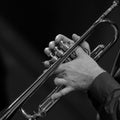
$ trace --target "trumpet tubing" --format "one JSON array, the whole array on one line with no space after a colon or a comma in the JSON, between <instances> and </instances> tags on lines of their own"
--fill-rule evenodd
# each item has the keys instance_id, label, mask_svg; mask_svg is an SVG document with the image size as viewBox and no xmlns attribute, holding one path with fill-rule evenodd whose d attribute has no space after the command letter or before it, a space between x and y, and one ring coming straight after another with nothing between
<instances>
[{"instance_id":1,"label":"trumpet tubing","mask_svg":"<svg viewBox=\"0 0 120 120\"><path fill-rule=\"evenodd\" d=\"M58 60L51 65L41 76L39 76L37 80L26 90L6 109L1 112L0 115L0 120L6 120L10 118L18 109L20 109L24 116L29 120L36 120L36 118L45 116L47 111L56 103L59 99L52 100L51 98L51 94L52 95L60 90L64 86L56 86L56 87L41 103L38 107L38 111L32 115L31 114L27 114L23 108L22 110L22 106L27 99L29 99L32 94L36 94L35 93L39 87L41 87L47 79L51 76L61 63L71 60L69 59L70 55L74 52L75 48L85 40L86 40L89 35L91 34L95 27L101 23L109 23L113 29L114 29L115 33L113 41L111 41L108 45L104 46L105 45L99 45L94 49L90 55L93 59L97 61L107 50L112 47L117 40L118 38L118 29L116 25L111 21L105 18L119 3L119 1L115 0L111 6L97 19L87 31L83 34L79 40L75 42L73 46L72 46L66 51L62 57L58 58Z\"/></svg>"}]
</instances>

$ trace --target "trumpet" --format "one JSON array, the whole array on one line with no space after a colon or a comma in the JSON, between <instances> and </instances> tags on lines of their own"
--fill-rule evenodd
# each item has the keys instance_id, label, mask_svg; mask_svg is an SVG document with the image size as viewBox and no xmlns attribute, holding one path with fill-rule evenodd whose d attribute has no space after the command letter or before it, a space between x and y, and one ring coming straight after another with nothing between
<instances>
[{"instance_id":1,"label":"trumpet","mask_svg":"<svg viewBox=\"0 0 120 120\"><path fill-rule=\"evenodd\" d=\"M62 89L64 87L62 86L56 86L53 90L41 103L38 107L38 111L33 114L29 114L25 112L25 111L22 107L22 106L38 89L39 88L45 83L50 76L51 76L61 63L68 61L69 61L69 57L74 53L76 47L81 44L84 40L86 40L89 35L91 35L92 31L101 23L106 23L110 24L110 25L114 30L114 39L105 46L103 45L99 45L92 51L90 55L93 59L97 61L98 60L113 46L118 39L119 35L119 33L117 25L115 23L108 19L106 19L106 17L117 5L118 7L119 2L118 0L114 0L112 5L96 20L86 32L82 35L80 39L73 44L73 46L69 47L69 49L65 52L64 52L63 56L58 58L57 61L50 65L50 66L43 74L38 77L36 81L25 90L13 103L0 113L0 120L7 120L11 118L17 110L20 110L25 117L29 120L36 120L37 118L44 117L46 114L50 109L60 98L54 99L56 100L51 99L51 96L55 93Z\"/></svg>"}]
</instances>

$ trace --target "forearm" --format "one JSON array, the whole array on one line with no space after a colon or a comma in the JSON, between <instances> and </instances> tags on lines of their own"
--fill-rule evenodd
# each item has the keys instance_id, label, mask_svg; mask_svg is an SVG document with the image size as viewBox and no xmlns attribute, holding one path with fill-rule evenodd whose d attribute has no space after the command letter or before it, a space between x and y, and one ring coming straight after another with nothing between
<instances>
[{"instance_id":1,"label":"forearm","mask_svg":"<svg viewBox=\"0 0 120 120\"><path fill-rule=\"evenodd\" d=\"M100 113L101 117L103 117L103 120L106 119L112 120L117 120L119 116L116 114L119 113L120 115L120 108L119 110L120 103L119 98L120 100L120 85L106 72L105 72L101 74L97 77L96 78L91 86L88 91L88 95L94 106L99 113ZM116 119L115 118L116 116Z\"/></svg>"}]
</instances>

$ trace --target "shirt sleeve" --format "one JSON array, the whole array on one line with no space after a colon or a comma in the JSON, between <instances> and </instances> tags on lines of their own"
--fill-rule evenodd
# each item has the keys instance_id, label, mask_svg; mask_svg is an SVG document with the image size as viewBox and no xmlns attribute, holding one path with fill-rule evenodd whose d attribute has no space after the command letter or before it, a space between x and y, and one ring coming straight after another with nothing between
<instances>
[{"instance_id":1,"label":"shirt sleeve","mask_svg":"<svg viewBox=\"0 0 120 120\"><path fill-rule=\"evenodd\" d=\"M99 113L102 120L120 120L120 85L112 76L111 77L109 73L105 72L101 74L96 78L91 86L88 91L88 96L90 99L93 105Z\"/></svg>"}]
</instances>

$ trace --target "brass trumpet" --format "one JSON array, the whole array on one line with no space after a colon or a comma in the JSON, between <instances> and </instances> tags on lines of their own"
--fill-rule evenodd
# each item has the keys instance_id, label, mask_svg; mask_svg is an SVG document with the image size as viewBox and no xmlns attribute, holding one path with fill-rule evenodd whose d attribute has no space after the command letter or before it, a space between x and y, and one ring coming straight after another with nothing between
<instances>
[{"instance_id":1,"label":"brass trumpet","mask_svg":"<svg viewBox=\"0 0 120 120\"><path fill-rule=\"evenodd\" d=\"M117 26L111 21L112 20L106 19L107 14L108 15L117 5L118 7L119 1L115 0L111 6L97 19L87 31L83 34L79 40L75 42L73 46L72 46L66 51L62 57L58 58L58 60L51 65L43 74L39 76L35 82L16 99L7 109L3 110L0 114L0 120L5 120L10 119L13 114L18 110L20 110L23 114L28 120L36 120L37 118L45 116L48 111L59 99L52 100L51 97L51 95L60 90L63 86L57 86L42 102L38 107L38 111L32 115L31 114L27 114L22 108L22 106L31 96L31 95L35 94L35 93L39 87L41 87L46 81L54 72L58 67L59 65L67 60L69 61L68 59L73 52L74 52L75 48L85 40L87 39L87 38L92 32L96 27L98 25L101 23L106 23L110 24L110 26L114 29L114 33L115 32L113 41L112 41L108 44L106 46L102 45L98 45L91 53L90 55L93 59L97 61L102 55L112 47L117 40L119 36L118 34L118 30Z\"/></svg>"}]
</instances>

